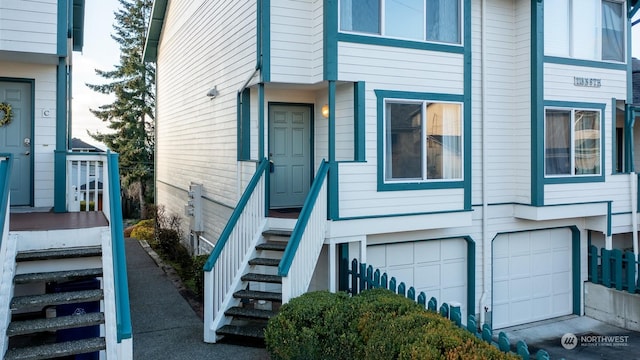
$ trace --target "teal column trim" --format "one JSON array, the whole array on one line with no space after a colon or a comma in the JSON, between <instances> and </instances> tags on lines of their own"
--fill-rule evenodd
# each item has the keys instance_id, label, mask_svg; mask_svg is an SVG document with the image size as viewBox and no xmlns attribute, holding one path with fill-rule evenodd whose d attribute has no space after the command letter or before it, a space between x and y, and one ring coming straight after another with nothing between
<instances>
[{"instance_id":1,"label":"teal column trim","mask_svg":"<svg viewBox=\"0 0 640 360\"><path fill-rule=\"evenodd\" d=\"M543 90L544 82L543 60L544 56L544 24L543 20L544 6L543 1L532 1L531 18L531 57L530 61L531 71L531 180L531 205L536 206L544 206L544 200L544 107L543 102L544 98L544 94Z\"/></svg>"},{"instance_id":2,"label":"teal column trim","mask_svg":"<svg viewBox=\"0 0 640 360\"><path fill-rule=\"evenodd\" d=\"M634 149L633 145L634 141L633 129L635 121L635 112L632 107L627 104L625 107L625 131L624 135L625 141L624 145L626 157L625 156L624 163L625 171L630 172L634 171Z\"/></svg>"},{"instance_id":3,"label":"teal column trim","mask_svg":"<svg viewBox=\"0 0 640 360\"><path fill-rule=\"evenodd\" d=\"M69 34L69 4L68 0L58 0L57 13L57 55L63 57L67 56L67 41Z\"/></svg>"},{"instance_id":4,"label":"teal column trim","mask_svg":"<svg viewBox=\"0 0 640 360\"><path fill-rule=\"evenodd\" d=\"M262 5L260 17L261 19L261 27L260 29L261 39L258 40L261 42L261 63L262 67L261 74L262 82L270 82L271 70L271 60L270 31L271 26L270 17L270 8L271 0L262 0Z\"/></svg>"},{"instance_id":5,"label":"teal column trim","mask_svg":"<svg viewBox=\"0 0 640 360\"><path fill-rule=\"evenodd\" d=\"M465 14L464 19L464 116L464 194L464 210L472 210L472 117L472 47L471 24L471 0L465 0L464 3Z\"/></svg>"},{"instance_id":6,"label":"teal column trim","mask_svg":"<svg viewBox=\"0 0 640 360\"><path fill-rule=\"evenodd\" d=\"M259 131L258 142L258 158L260 159L264 158L264 145L265 123L265 96L264 91L265 91L263 82L258 86L258 115L259 117L258 122L259 126L258 133Z\"/></svg>"},{"instance_id":7,"label":"teal column trim","mask_svg":"<svg viewBox=\"0 0 640 360\"><path fill-rule=\"evenodd\" d=\"M2 244L2 240L4 232L4 227L6 223L5 218L7 212L7 208L10 206L8 196L9 198L10 184L11 170L13 161L12 154L6 153L0 153L0 156L8 158L5 160L0 162L0 247Z\"/></svg>"},{"instance_id":8,"label":"teal column trim","mask_svg":"<svg viewBox=\"0 0 640 360\"><path fill-rule=\"evenodd\" d=\"M633 103L633 91L632 68L632 40L631 42L632 34L632 22L630 16L627 20L626 29L626 54L627 62L626 67L627 93L626 102L629 104Z\"/></svg>"},{"instance_id":9,"label":"teal column trim","mask_svg":"<svg viewBox=\"0 0 640 360\"><path fill-rule=\"evenodd\" d=\"M475 314L475 298L476 286L475 282L476 270L476 244L474 240L469 236L463 236L467 243L467 314Z\"/></svg>"},{"instance_id":10,"label":"teal column trim","mask_svg":"<svg viewBox=\"0 0 640 360\"><path fill-rule=\"evenodd\" d=\"M56 144L54 162L54 212L66 212L66 154L68 147L67 138L67 71L65 58L61 57L57 68L56 103Z\"/></svg>"},{"instance_id":11,"label":"teal column trim","mask_svg":"<svg viewBox=\"0 0 640 360\"><path fill-rule=\"evenodd\" d=\"M257 0L256 5L256 63L256 67L259 68L262 61L262 36L263 32L262 15L263 0Z\"/></svg>"},{"instance_id":12,"label":"teal column trim","mask_svg":"<svg viewBox=\"0 0 640 360\"><path fill-rule=\"evenodd\" d=\"M573 314L577 315L581 315L581 264L580 266L581 258L581 240L580 233L579 229L575 226L571 226L570 229L572 233L572 282L573 292Z\"/></svg>"},{"instance_id":13,"label":"teal column trim","mask_svg":"<svg viewBox=\"0 0 640 360\"><path fill-rule=\"evenodd\" d=\"M328 128L328 155L329 161L328 196L328 215L329 219L335 220L339 218L339 195L338 166L335 155L336 141L335 108L336 86L336 82L330 79L328 86L328 103L329 109Z\"/></svg>"},{"instance_id":14,"label":"teal column trim","mask_svg":"<svg viewBox=\"0 0 640 360\"><path fill-rule=\"evenodd\" d=\"M612 148L612 169L611 173L618 173L616 169L618 156L617 155L617 148L618 144L617 137L617 119L616 98L614 97L611 101L611 108L612 124L611 128ZM623 164L621 172L626 172L626 164ZM626 152L626 141L623 140L623 144L624 152ZM625 107L625 137L626 135L626 105Z\"/></svg>"},{"instance_id":15,"label":"teal column trim","mask_svg":"<svg viewBox=\"0 0 640 360\"><path fill-rule=\"evenodd\" d=\"M612 201L608 201L607 204L607 234L605 235L610 236L612 235Z\"/></svg>"},{"instance_id":16,"label":"teal column trim","mask_svg":"<svg viewBox=\"0 0 640 360\"><path fill-rule=\"evenodd\" d=\"M324 80L337 80L338 74L338 65L337 61L338 55L337 45L338 33L338 0L324 0L323 25L323 57L324 61L323 72L323 76Z\"/></svg>"},{"instance_id":17,"label":"teal column trim","mask_svg":"<svg viewBox=\"0 0 640 360\"><path fill-rule=\"evenodd\" d=\"M365 90L366 88L364 80L354 83L354 161L366 161L365 145L365 112L366 114L365 105Z\"/></svg>"},{"instance_id":18,"label":"teal column trim","mask_svg":"<svg viewBox=\"0 0 640 360\"><path fill-rule=\"evenodd\" d=\"M349 276L347 272L349 269L349 244L347 243L337 244L338 250L338 291L348 291L349 287Z\"/></svg>"},{"instance_id":19,"label":"teal column trim","mask_svg":"<svg viewBox=\"0 0 640 360\"><path fill-rule=\"evenodd\" d=\"M246 88L241 92L237 93L237 158L239 161L251 159L251 144L250 121L250 89Z\"/></svg>"}]
</instances>

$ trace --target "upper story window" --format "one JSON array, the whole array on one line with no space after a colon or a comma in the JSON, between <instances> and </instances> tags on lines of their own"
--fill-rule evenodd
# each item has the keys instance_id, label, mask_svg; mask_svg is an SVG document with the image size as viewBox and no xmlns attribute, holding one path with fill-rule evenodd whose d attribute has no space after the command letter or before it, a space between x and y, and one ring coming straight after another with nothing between
<instances>
[{"instance_id":1,"label":"upper story window","mask_svg":"<svg viewBox=\"0 0 640 360\"><path fill-rule=\"evenodd\" d=\"M600 111L577 109L545 108L545 177L596 175L601 175L601 148Z\"/></svg>"},{"instance_id":2,"label":"upper story window","mask_svg":"<svg viewBox=\"0 0 640 360\"><path fill-rule=\"evenodd\" d=\"M386 182L421 182L427 180L462 180L463 153L462 131L462 105L458 103L453 103L407 100L394 99L385 101L384 117L385 155L384 178Z\"/></svg>"},{"instance_id":3,"label":"upper story window","mask_svg":"<svg viewBox=\"0 0 640 360\"><path fill-rule=\"evenodd\" d=\"M617 0L556 0L544 2L544 12L545 55L588 60L625 62L625 17L624 2Z\"/></svg>"},{"instance_id":4,"label":"upper story window","mask_svg":"<svg viewBox=\"0 0 640 360\"><path fill-rule=\"evenodd\" d=\"M458 44L461 44L461 0L340 0L340 31L363 33L401 39Z\"/></svg>"}]
</instances>

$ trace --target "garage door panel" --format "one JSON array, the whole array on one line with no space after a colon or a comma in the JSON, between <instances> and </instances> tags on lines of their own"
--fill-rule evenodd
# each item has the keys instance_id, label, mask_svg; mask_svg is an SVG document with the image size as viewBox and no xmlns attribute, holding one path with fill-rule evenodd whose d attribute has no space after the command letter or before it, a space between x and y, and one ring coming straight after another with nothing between
<instances>
[{"instance_id":1,"label":"garage door panel","mask_svg":"<svg viewBox=\"0 0 640 360\"><path fill-rule=\"evenodd\" d=\"M414 251L412 243L401 243L400 244L396 244L387 247L387 266L408 265L413 266L414 262Z\"/></svg>"},{"instance_id":2,"label":"garage door panel","mask_svg":"<svg viewBox=\"0 0 640 360\"><path fill-rule=\"evenodd\" d=\"M435 262L439 262L441 255L441 249L439 241L426 241L422 242L415 243L415 247L411 251L415 251L416 257L416 263Z\"/></svg>"},{"instance_id":3,"label":"garage door panel","mask_svg":"<svg viewBox=\"0 0 640 360\"><path fill-rule=\"evenodd\" d=\"M498 235L493 244L493 289L492 298L493 308L492 317L494 329L571 314L573 309L572 268L572 235L570 229L553 229L549 230L537 231Z\"/></svg>"},{"instance_id":4,"label":"garage door panel","mask_svg":"<svg viewBox=\"0 0 640 360\"><path fill-rule=\"evenodd\" d=\"M372 246L367 249L367 262L381 268L385 268L387 266L386 259L386 247L382 246Z\"/></svg>"},{"instance_id":5,"label":"garage door panel","mask_svg":"<svg viewBox=\"0 0 640 360\"><path fill-rule=\"evenodd\" d=\"M441 278L440 267L437 263L432 265L416 267L416 276L414 276L415 282L411 285L417 288L437 288L440 286Z\"/></svg>"},{"instance_id":6,"label":"garage door panel","mask_svg":"<svg viewBox=\"0 0 640 360\"><path fill-rule=\"evenodd\" d=\"M466 307L459 299L466 299L466 287L455 287L451 288L440 289L440 296L437 298L440 303L443 302L451 303L452 302L457 302L461 303L461 306Z\"/></svg>"},{"instance_id":7,"label":"garage door panel","mask_svg":"<svg viewBox=\"0 0 640 360\"><path fill-rule=\"evenodd\" d=\"M441 253L441 258L443 261L450 260L460 260L466 257L466 243L463 241L440 241Z\"/></svg>"}]
</instances>

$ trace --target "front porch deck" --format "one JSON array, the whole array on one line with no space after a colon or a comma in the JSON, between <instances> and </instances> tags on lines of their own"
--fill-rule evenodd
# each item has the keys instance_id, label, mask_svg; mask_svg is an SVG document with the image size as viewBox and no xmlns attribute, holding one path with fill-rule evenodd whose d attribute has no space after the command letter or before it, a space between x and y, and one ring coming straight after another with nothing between
<instances>
[{"instance_id":1,"label":"front porch deck","mask_svg":"<svg viewBox=\"0 0 640 360\"><path fill-rule=\"evenodd\" d=\"M42 212L20 213L10 213L10 231L36 231L53 230L74 229L100 227L110 225L102 212L91 212L78 212L62 213Z\"/></svg>"}]
</instances>

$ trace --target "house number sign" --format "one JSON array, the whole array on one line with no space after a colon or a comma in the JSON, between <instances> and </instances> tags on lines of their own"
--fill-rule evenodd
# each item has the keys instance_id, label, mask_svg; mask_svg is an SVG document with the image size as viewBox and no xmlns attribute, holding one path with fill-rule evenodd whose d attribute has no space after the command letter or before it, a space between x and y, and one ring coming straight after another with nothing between
<instances>
[{"instance_id":1,"label":"house number sign","mask_svg":"<svg viewBox=\"0 0 640 360\"><path fill-rule=\"evenodd\" d=\"M585 87L592 87L597 88L601 87L601 79L593 78L578 77L574 77L574 86Z\"/></svg>"}]
</instances>

